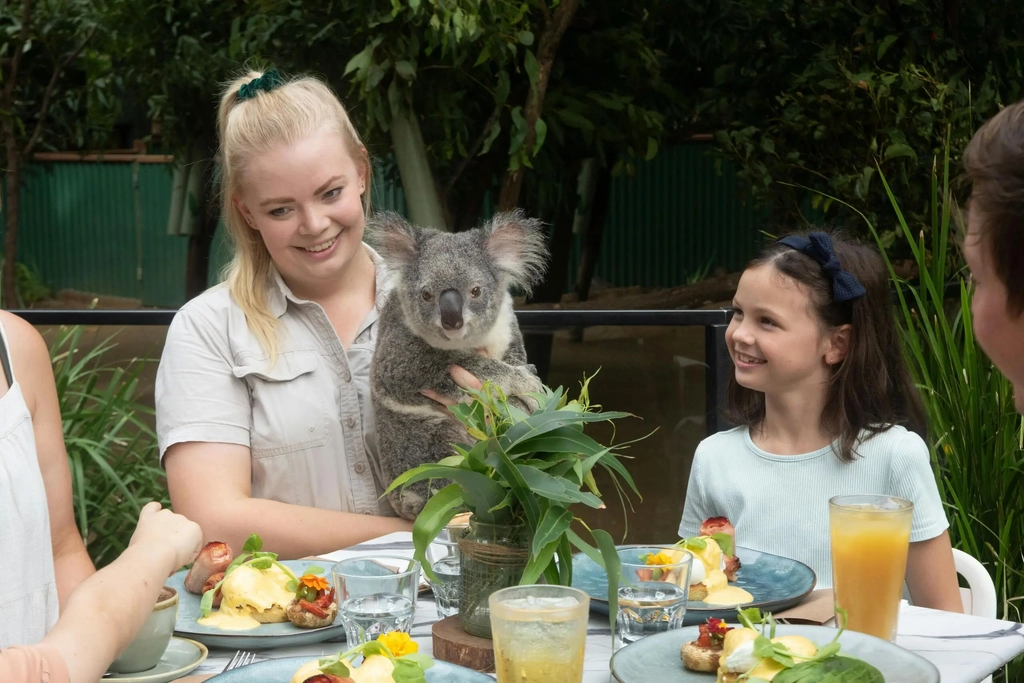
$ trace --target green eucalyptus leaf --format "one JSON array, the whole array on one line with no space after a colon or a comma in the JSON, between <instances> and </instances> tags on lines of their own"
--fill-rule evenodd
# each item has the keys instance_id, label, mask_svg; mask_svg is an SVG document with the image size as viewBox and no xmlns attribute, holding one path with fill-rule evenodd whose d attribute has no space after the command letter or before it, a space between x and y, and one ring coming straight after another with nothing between
<instances>
[{"instance_id":1,"label":"green eucalyptus leaf","mask_svg":"<svg viewBox=\"0 0 1024 683\"><path fill-rule=\"evenodd\" d=\"M544 549L550 546L550 552L548 559L552 556L557 545L558 540L570 526L574 516L565 508L557 506L552 506L547 508L538 526L534 532L531 554L538 557Z\"/></svg>"},{"instance_id":2,"label":"green eucalyptus leaf","mask_svg":"<svg viewBox=\"0 0 1024 683\"><path fill-rule=\"evenodd\" d=\"M539 552L532 552L520 582L520 585L531 585L536 583L542 574L548 571L560 541L556 540L542 546Z\"/></svg>"},{"instance_id":3,"label":"green eucalyptus leaf","mask_svg":"<svg viewBox=\"0 0 1024 683\"><path fill-rule=\"evenodd\" d=\"M432 580L436 580L430 565L426 560L426 550L441 531L452 519L463 502L462 489L458 484L453 483L442 489L429 498L414 522L413 529L413 537L415 552L415 557L420 563L424 573Z\"/></svg>"}]
</instances>

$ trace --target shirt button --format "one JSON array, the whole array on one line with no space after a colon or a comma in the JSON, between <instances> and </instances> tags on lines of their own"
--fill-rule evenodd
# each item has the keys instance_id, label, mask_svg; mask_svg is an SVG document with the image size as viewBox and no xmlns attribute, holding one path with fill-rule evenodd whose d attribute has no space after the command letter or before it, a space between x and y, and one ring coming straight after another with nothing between
<instances>
[{"instance_id":1,"label":"shirt button","mask_svg":"<svg viewBox=\"0 0 1024 683\"><path fill-rule=\"evenodd\" d=\"M354 417L352 416L348 416L345 421L346 426L354 429L356 426L356 421Z\"/></svg>"},{"instance_id":2,"label":"shirt button","mask_svg":"<svg viewBox=\"0 0 1024 683\"><path fill-rule=\"evenodd\" d=\"M371 516L375 514L374 511L368 510L367 510L362 513L362 514L366 515Z\"/></svg>"},{"instance_id":3,"label":"shirt button","mask_svg":"<svg viewBox=\"0 0 1024 683\"><path fill-rule=\"evenodd\" d=\"M355 471L359 474L363 474L365 471L365 465L362 463L357 463L355 466Z\"/></svg>"},{"instance_id":4,"label":"shirt button","mask_svg":"<svg viewBox=\"0 0 1024 683\"><path fill-rule=\"evenodd\" d=\"M312 433L313 432L315 431L315 427L314 426L310 426L308 429L308 431Z\"/></svg>"},{"instance_id":5,"label":"shirt button","mask_svg":"<svg viewBox=\"0 0 1024 683\"><path fill-rule=\"evenodd\" d=\"M345 382L350 382L352 378L351 373L347 370L342 373L342 380Z\"/></svg>"}]
</instances>

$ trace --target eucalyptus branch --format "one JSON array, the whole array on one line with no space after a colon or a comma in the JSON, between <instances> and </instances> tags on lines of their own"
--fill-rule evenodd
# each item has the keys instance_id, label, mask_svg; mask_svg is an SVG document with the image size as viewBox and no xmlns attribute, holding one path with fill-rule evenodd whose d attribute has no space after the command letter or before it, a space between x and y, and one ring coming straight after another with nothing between
<instances>
[{"instance_id":1,"label":"eucalyptus branch","mask_svg":"<svg viewBox=\"0 0 1024 683\"><path fill-rule=\"evenodd\" d=\"M22 22L17 45L11 60L11 71L9 75L3 91L3 102L6 107L11 108L11 104L14 90L24 51L24 47L28 40L31 17L31 0L23 0L23 5Z\"/></svg>"},{"instance_id":2,"label":"eucalyptus branch","mask_svg":"<svg viewBox=\"0 0 1024 683\"><path fill-rule=\"evenodd\" d=\"M43 126L47 116L52 94L57 82L65 69L79 56L96 31L96 26L94 25L76 49L57 65L46 88L40 107L39 117L32 135L22 153L24 157L28 156L41 137Z\"/></svg>"}]
</instances>

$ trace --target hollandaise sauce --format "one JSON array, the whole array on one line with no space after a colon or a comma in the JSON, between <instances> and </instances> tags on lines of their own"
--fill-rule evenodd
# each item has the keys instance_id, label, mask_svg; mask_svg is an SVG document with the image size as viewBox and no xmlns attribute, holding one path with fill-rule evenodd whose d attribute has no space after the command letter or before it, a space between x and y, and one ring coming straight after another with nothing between
<instances>
[{"instance_id":1,"label":"hollandaise sauce","mask_svg":"<svg viewBox=\"0 0 1024 683\"><path fill-rule=\"evenodd\" d=\"M255 629L261 624L253 615L277 608L282 609L290 603L294 596L286 587L291 578L276 565L264 570L255 569L247 565L241 565L230 572L221 585L222 602L220 609L197 621L201 625L232 631Z\"/></svg>"},{"instance_id":2,"label":"hollandaise sauce","mask_svg":"<svg viewBox=\"0 0 1024 683\"><path fill-rule=\"evenodd\" d=\"M711 592L706 596L703 602L712 605L737 605L749 602L753 602L753 596L747 591L741 588L734 586L727 586L718 590Z\"/></svg>"},{"instance_id":3,"label":"hollandaise sauce","mask_svg":"<svg viewBox=\"0 0 1024 683\"><path fill-rule=\"evenodd\" d=\"M690 552L694 555L694 562L699 561L705 570L699 574L703 577L700 581L707 587L708 594L702 602L712 605L737 605L754 601L753 596L747 591L741 588L728 585L728 580L722 568L724 564L724 556L720 547L714 539L709 537L704 537L705 547L697 549L689 548ZM695 576L692 569L691 577Z\"/></svg>"}]
</instances>

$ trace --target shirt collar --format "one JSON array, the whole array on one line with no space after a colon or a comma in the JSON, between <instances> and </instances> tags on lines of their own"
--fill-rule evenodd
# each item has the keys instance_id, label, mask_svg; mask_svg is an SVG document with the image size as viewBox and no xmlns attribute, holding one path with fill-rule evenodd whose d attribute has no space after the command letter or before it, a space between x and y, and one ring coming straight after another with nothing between
<instances>
[{"instance_id":1,"label":"shirt collar","mask_svg":"<svg viewBox=\"0 0 1024 683\"><path fill-rule=\"evenodd\" d=\"M278 318L282 317L286 311L288 302L300 305L309 303L309 301L296 297L283 279L277 269L272 264L271 269L271 285L268 289L268 307L272 315ZM381 256L371 247L364 242L363 246L370 256L375 268L375 304L374 311L369 315L375 320L383 306L389 292L394 285L394 272L389 269Z\"/></svg>"}]
</instances>

